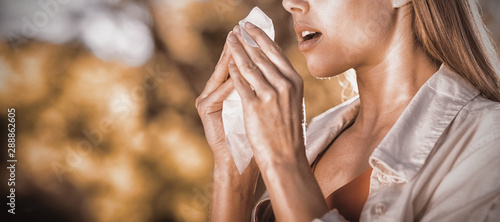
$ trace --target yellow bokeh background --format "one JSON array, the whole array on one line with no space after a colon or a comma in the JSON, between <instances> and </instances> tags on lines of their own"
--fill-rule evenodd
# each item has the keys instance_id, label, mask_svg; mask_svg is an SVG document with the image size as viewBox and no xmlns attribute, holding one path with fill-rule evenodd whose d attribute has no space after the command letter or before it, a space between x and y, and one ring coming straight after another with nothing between
<instances>
[{"instance_id":1,"label":"yellow bokeh background","mask_svg":"<svg viewBox=\"0 0 500 222\"><path fill-rule=\"evenodd\" d=\"M250 1L234 0L189 1L158 0L145 3L152 14L155 49L152 57L143 66L131 67L116 61L102 61L79 42L56 44L32 40L14 47L7 41L0 41L0 122L3 129L7 124L7 108L14 107L16 111L16 157L18 161L16 172L17 217L39 221L143 221L207 221L212 186L211 175L213 163L210 149L205 140L202 126L193 103L216 65L227 34L256 4L273 19L276 30L276 40L305 81L305 92L308 121L314 116L341 102L343 97L351 96L349 91L341 89L339 82L345 80L342 76L327 80L319 80L309 75L303 56L298 52L290 15L282 8L281 1L254 0ZM0 190L8 191L6 170L2 169ZM486 13L485 20L488 26L498 29L499 24ZM5 161L7 153L3 148L1 156ZM8 134L5 128L1 135ZM498 42L498 34L493 37Z\"/></svg>"}]
</instances>

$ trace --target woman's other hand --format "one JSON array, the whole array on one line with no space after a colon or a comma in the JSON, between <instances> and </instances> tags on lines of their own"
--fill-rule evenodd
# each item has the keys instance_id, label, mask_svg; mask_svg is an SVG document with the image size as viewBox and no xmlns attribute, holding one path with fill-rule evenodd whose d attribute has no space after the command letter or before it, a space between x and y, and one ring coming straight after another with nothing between
<instances>
[{"instance_id":1,"label":"woman's other hand","mask_svg":"<svg viewBox=\"0 0 500 222\"><path fill-rule=\"evenodd\" d=\"M232 55L229 65L229 71L235 87L242 98L244 110L246 132L253 149L256 161L261 170L273 161L289 161L285 158L305 158L305 151L303 121L304 117L303 102L303 79L295 70L278 45L273 41L261 30L250 23L246 23L246 30L258 44L261 48L254 48L244 42L237 25L228 39L228 47Z\"/></svg>"},{"instance_id":2,"label":"woman's other hand","mask_svg":"<svg viewBox=\"0 0 500 222\"><path fill-rule=\"evenodd\" d=\"M247 23L244 28L261 48L254 48L245 43L237 26L229 36L228 41L228 47L233 59L229 63L229 72L235 88L242 99L246 132L253 149L255 159L269 193L277 221L310 221L316 218L321 218L328 210L327 206L319 186L311 170L305 154L303 122L304 117L303 98L303 81L277 44L273 41L259 28Z\"/></svg>"},{"instance_id":3,"label":"woman's other hand","mask_svg":"<svg viewBox=\"0 0 500 222\"><path fill-rule=\"evenodd\" d=\"M228 80L228 66L231 56L226 44L224 47L223 51L212 75L207 82L203 91L196 100L196 107L203 124L206 138L208 143L212 150L215 159L222 158L227 159L229 152L226 147L224 130L222 120L222 105L223 101L231 92L234 89L232 80Z\"/></svg>"},{"instance_id":4,"label":"woman's other hand","mask_svg":"<svg viewBox=\"0 0 500 222\"><path fill-rule=\"evenodd\" d=\"M228 66L231 56L231 54L226 44L219 61L212 75L206 84L205 88L196 101L196 106L204 127L205 135L208 143L212 150L214 158L214 171L212 204L210 215L211 221L249 221L252 208L254 190L258 174L258 169L253 159L246 170L240 175L225 143L225 135L222 120L222 104L224 100L231 92L234 88L232 79L228 79Z\"/></svg>"}]
</instances>

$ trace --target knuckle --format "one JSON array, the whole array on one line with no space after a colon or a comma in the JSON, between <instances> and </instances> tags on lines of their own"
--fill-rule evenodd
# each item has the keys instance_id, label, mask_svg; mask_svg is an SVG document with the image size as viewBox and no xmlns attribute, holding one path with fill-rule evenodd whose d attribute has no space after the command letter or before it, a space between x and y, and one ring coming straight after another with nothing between
<instances>
[{"instance_id":1,"label":"knuckle","mask_svg":"<svg viewBox=\"0 0 500 222\"><path fill-rule=\"evenodd\" d=\"M200 97L197 97L195 101L195 106L197 110L199 107L200 99L201 101Z\"/></svg>"},{"instance_id":2,"label":"knuckle","mask_svg":"<svg viewBox=\"0 0 500 222\"><path fill-rule=\"evenodd\" d=\"M247 110L251 112L252 113L253 113L258 110L258 104L255 100L251 99L250 99L245 103L244 103L246 106Z\"/></svg>"},{"instance_id":3,"label":"knuckle","mask_svg":"<svg viewBox=\"0 0 500 222\"><path fill-rule=\"evenodd\" d=\"M254 33L258 42L262 42L269 41L266 39L270 39L269 38L265 32L260 30L256 30Z\"/></svg>"},{"instance_id":4,"label":"knuckle","mask_svg":"<svg viewBox=\"0 0 500 222\"><path fill-rule=\"evenodd\" d=\"M276 83L276 87L279 92L289 92L292 88L293 86L291 82L290 81L282 80L283 81L279 81Z\"/></svg>"},{"instance_id":5,"label":"knuckle","mask_svg":"<svg viewBox=\"0 0 500 222\"><path fill-rule=\"evenodd\" d=\"M206 112L204 108L201 106L200 106L197 108L198 114L200 117L203 117Z\"/></svg>"},{"instance_id":6,"label":"knuckle","mask_svg":"<svg viewBox=\"0 0 500 222\"><path fill-rule=\"evenodd\" d=\"M252 58L252 59L254 62L254 63L258 64L262 64L266 62L267 58L267 56L266 58L263 54L259 53Z\"/></svg>"},{"instance_id":7,"label":"knuckle","mask_svg":"<svg viewBox=\"0 0 500 222\"><path fill-rule=\"evenodd\" d=\"M270 51L275 54L280 54L280 55L282 54L282 50L280 46L276 43L273 43L270 47Z\"/></svg>"},{"instance_id":8,"label":"knuckle","mask_svg":"<svg viewBox=\"0 0 500 222\"><path fill-rule=\"evenodd\" d=\"M205 97L201 97L201 96L197 98L195 102L195 106L197 110L200 115L203 114L204 114L205 110L206 110L204 100L205 102Z\"/></svg>"},{"instance_id":9,"label":"knuckle","mask_svg":"<svg viewBox=\"0 0 500 222\"><path fill-rule=\"evenodd\" d=\"M295 74L297 75L293 75L292 80L293 81L295 85L299 87L303 85L304 81L301 75Z\"/></svg>"},{"instance_id":10,"label":"knuckle","mask_svg":"<svg viewBox=\"0 0 500 222\"><path fill-rule=\"evenodd\" d=\"M261 100L265 103L269 103L273 102L277 100L277 95L276 91L275 91L271 89L267 89L263 91L262 94Z\"/></svg>"},{"instance_id":11,"label":"knuckle","mask_svg":"<svg viewBox=\"0 0 500 222\"><path fill-rule=\"evenodd\" d=\"M204 107L199 104L197 108L198 113L201 117L204 113L204 109L205 111Z\"/></svg>"},{"instance_id":12,"label":"knuckle","mask_svg":"<svg viewBox=\"0 0 500 222\"><path fill-rule=\"evenodd\" d=\"M255 72L257 69L256 65L252 62L245 62L242 66L241 68L243 72Z\"/></svg>"},{"instance_id":13,"label":"knuckle","mask_svg":"<svg viewBox=\"0 0 500 222\"><path fill-rule=\"evenodd\" d=\"M238 69L236 65L229 64L228 66L228 70L231 72L238 71Z\"/></svg>"}]
</instances>

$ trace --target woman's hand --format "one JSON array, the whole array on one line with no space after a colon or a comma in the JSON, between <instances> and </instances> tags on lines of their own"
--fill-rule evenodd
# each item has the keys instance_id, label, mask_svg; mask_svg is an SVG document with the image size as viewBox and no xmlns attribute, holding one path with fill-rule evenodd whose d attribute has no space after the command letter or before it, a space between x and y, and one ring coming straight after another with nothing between
<instances>
[{"instance_id":1,"label":"woman's hand","mask_svg":"<svg viewBox=\"0 0 500 222\"><path fill-rule=\"evenodd\" d=\"M304 115L303 104L303 81L301 77L292 66L278 45L273 41L260 29L247 22L246 30L255 40L261 48L255 48L245 43L240 33L238 25L233 31L234 34L228 37L228 46L233 58L229 64L229 71L235 87L242 99L244 110L244 116L247 135L252 146L257 163L261 170L274 161L288 161L293 159L305 157L304 131L303 126Z\"/></svg>"},{"instance_id":2,"label":"woman's hand","mask_svg":"<svg viewBox=\"0 0 500 222\"><path fill-rule=\"evenodd\" d=\"M206 139L213 152L214 158L214 176L211 212L211 221L249 221L252 208L254 190L258 174L258 169L253 159L242 175L240 175L226 146L224 130L222 120L222 102L231 92L234 88L232 79L228 79L228 66L231 55L226 43L222 54L213 74L206 84L205 88L196 101L196 106L204 127Z\"/></svg>"},{"instance_id":3,"label":"woman's hand","mask_svg":"<svg viewBox=\"0 0 500 222\"><path fill-rule=\"evenodd\" d=\"M222 102L231 92L234 89L232 80L228 80L228 64L231 57L226 44L219 60L211 77L207 82L203 91L196 100L196 107L203 124L207 141L212 150L215 159L220 158L228 158L229 152L225 144L225 137L222 120Z\"/></svg>"},{"instance_id":4,"label":"woman's hand","mask_svg":"<svg viewBox=\"0 0 500 222\"><path fill-rule=\"evenodd\" d=\"M242 99L243 105L246 132L254 152L254 156L270 196L275 216L277 221L310 221L316 218L321 218L328 210L327 206L321 191L308 163L305 153L303 122L304 117L303 98L303 81L301 77L294 69L278 45L267 36L263 31L247 22L245 29L261 48L254 48L245 43L239 31L239 27L235 27L228 39L228 47L233 59L229 63L229 72L235 88Z\"/></svg>"}]
</instances>

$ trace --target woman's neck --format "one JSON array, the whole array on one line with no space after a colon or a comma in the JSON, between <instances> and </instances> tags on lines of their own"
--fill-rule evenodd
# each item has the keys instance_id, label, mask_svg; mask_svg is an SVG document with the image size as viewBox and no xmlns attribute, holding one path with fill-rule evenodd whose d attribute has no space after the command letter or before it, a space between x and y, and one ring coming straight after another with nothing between
<instances>
[{"instance_id":1,"label":"woman's neck","mask_svg":"<svg viewBox=\"0 0 500 222\"><path fill-rule=\"evenodd\" d=\"M359 113L353 126L356 130L361 130L364 135L377 136L373 133L386 133L392 126L399 117L408 104L421 87L439 68L421 47L416 44L411 29L411 16L407 16L398 20L399 21L395 26L394 34L387 47L381 50L378 60L356 68L358 86L361 104ZM399 16L403 16L401 11Z\"/></svg>"}]
</instances>

